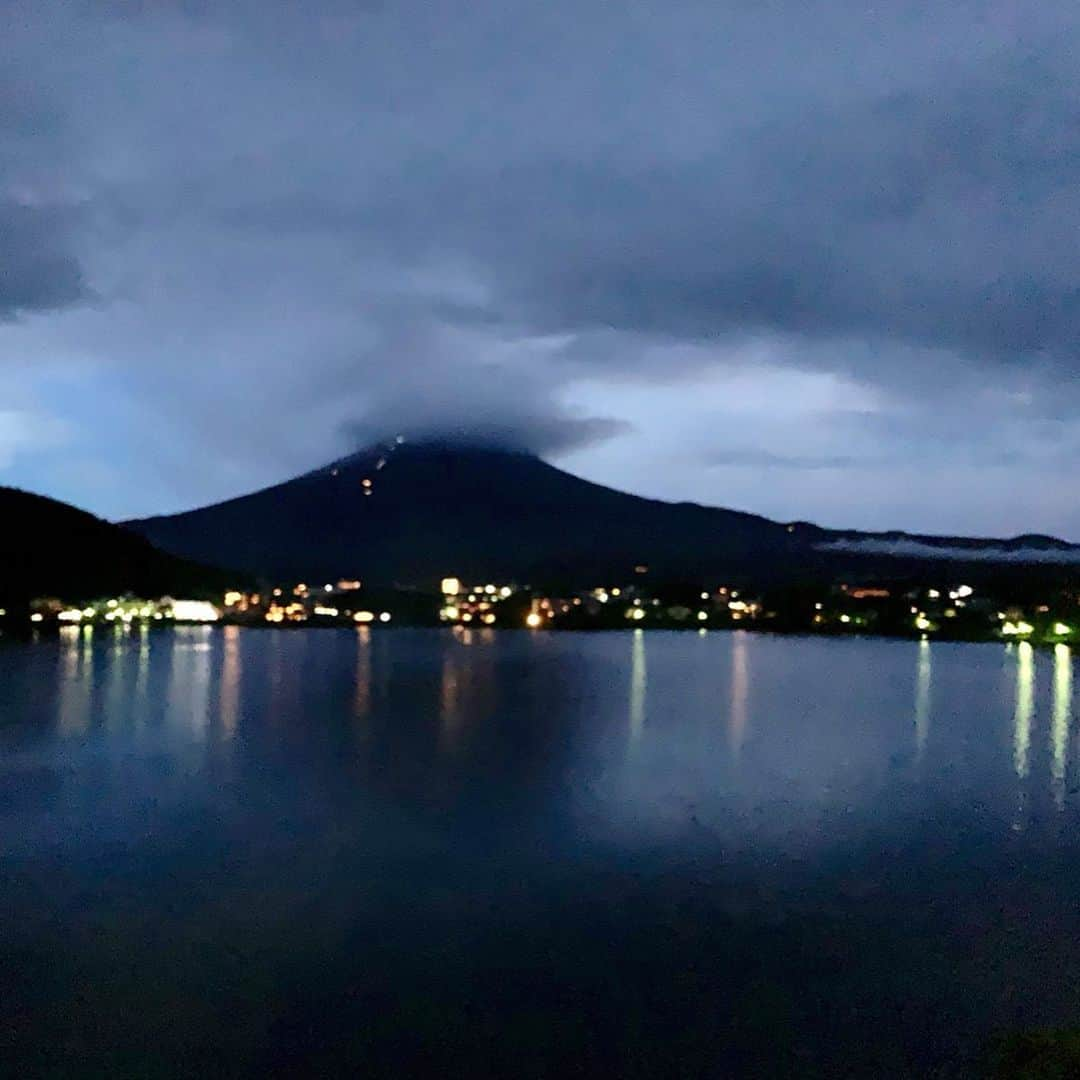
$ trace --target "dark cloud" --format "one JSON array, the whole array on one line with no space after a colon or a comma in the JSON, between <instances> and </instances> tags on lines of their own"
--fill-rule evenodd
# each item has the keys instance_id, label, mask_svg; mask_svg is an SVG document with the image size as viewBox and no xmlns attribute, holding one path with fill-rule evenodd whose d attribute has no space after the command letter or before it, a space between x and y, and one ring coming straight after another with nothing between
<instances>
[{"instance_id":1,"label":"dark cloud","mask_svg":"<svg viewBox=\"0 0 1080 1080\"><path fill-rule=\"evenodd\" d=\"M817 456L801 456L790 454L781 454L762 449L739 448L714 452L708 455L707 463L714 466L765 469L803 470L842 469L865 467L873 462L855 455L840 454Z\"/></svg>"},{"instance_id":2,"label":"dark cloud","mask_svg":"<svg viewBox=\"0 0 1080 1080\"><path fill-rule=\"evenodd\" d=\"M53 311L47 318L8 322L3 351L80 385L66 400L40 374L24 388L27 400L55 402L101 458L136 440L157 447L143 459L112 461L125 489L193 503L314 466L356 441L394 432L504 443L606 464L604 478L633 487L664 444L699 478L686 497L763 506L754 473L768 474L775 499L832 498L842 520L845 485L825 486L835 472L877 484L908 462L949 461L960 471L987 464L1005 485L1047 461L1062 472L1080 451L1076 428L1080 198L1080 8L1055 0L1024 11L1004 0L871 6L854 0L741 5L593 2L435 4L260 1L39 5L13 0L11 31L0 44L10 91L0 95L0 314ZM980 514L988 495L965 474L934 495L950 512ZM826 400L761 400L764 386L774 394L863 396L861 421ZM729 400L709 379L730 368L749 372ZM748 479L744 493L714 486L718 461ZM117 508L124 515L165 508L147 501ZM724 431L708 432L709 411L724 417ZM1049 490L1030 512L1055 506Z\"/></svg>"},{"instance_id":3,"label":"dark cloud","mask_svg":"<svg viewBox=\"0 0 1080 1080\"><path fill-rule=\"evenodd\" d=\"M408 431L410 440L429 444L520 451L547 457L580 450L633 429L627 422L609 418L589 417L579 418L511 411L499 419L479 419L471 415L456 420L443 408L428 417L422 414L415 418L410 403L394 407L387 415L404 422L388 427L386 420L380 420L376 411L362 419L347 422L343 427L345 438L359 450L385 440L391 432Z\"/></svg>"},{"instance_id":4,"label":"dark cloud","mask_svg":"<svg viewBox=\"0 0 1080 1080\"><path fill-rule=\"evenodd\" d=\"M66 189L67 180L60 167L67 138L62 113L48 100L44 89L34 85L31 65L9 51L11 38L0 46L0 321L18 314L62 308L88 297L88 288L74 248L74 234L80 218L77 202Z\"/></svg>"},{"instance_id":5,"label":"dark cloud","mask_svg":"<svg viewBox=\"0 0 1080 1080\"><path fill-rule=\"evenodd\" d=\"M475 336L459 330L451 334L438 323L388 327L360 361L366 373L361 417L347 421L342 428L351 444L361 447L404 431L413 440L518 449L542 455L555 455L582 449L631 429L629 423L611 417L580 415L559 401L549 381L546 362L559 342L516 339L493 351L489 341L484 352Z\"/></svg>"},{"instance_id":6,"label":"dark cloud","mask_svg":"<svg viewBox=\"0 0 1080 1080\"><path fill-rule=\"evenodd\" d=\"M979 363L1048 359L1068 373L1075 371L1080 323L1075 236L1080 227L1080 101L1077 78L1061 45L1049 43L1034 53L1007 55L973 71L940 71L927 85L836 105L804 102L763 121L722 132L690 162L544 159L487 170L455 171L453 164L403 180L389 203L352 224L377 238L378 220L393 224L393 243L419 248L433 239L471 253L479 265L492 268L502 308L554 331L603 327L681 339L770 332L812 341L856 339L948 350ZM347 218L341 207L307 208L313 227L339 228ZM294 225L306 215L293 203L263 210Z\"/></svg>"},{"instance_id":7,"label":"dark cloud","mask_svg":"<svg viewBox=\"0 0 1080 1080\"><path fill-rule=\"evenodd\" d=\"M87 298L87 288L79 262L67 249L70 214L63 209L30 206L11 201L0 202L0 319L20 313L60 308Z\"/></svg>"}]
</instances>

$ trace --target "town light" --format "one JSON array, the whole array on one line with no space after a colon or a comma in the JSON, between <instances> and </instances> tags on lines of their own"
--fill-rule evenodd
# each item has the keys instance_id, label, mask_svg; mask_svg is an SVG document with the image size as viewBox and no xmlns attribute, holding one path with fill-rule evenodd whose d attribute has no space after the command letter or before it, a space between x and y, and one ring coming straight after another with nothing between
<instances>
[{"instance_id":1,"label":"town light","mask_svg":"<svg viewBox=\"0 0 1080 1080\"><path fill-rule=\"evenodd\" d=\"M365 610L356 612L353 617L355 622L359 624L367 624L373 622L375 618L374 612Z\"/></svg>"},{"instance_id":2,"label":"town light","mask_svg":"<svg viewBox=\"0 0 1080 1080\"><path fill-rule=\"evenodd\" d=\"M219 617L217 609L207 601L193 600L174 600L171 609L171 615L174 620L197 622L210 622L217 621Z\"/></svg>"},{"instance_id":3,"label":"town light","mask_svg":"<svg viewBox=\"0 0 1080 1080\"><path fill-rule=\"evenodd\" d=\"M441 584L441 590L444 596L457 596L461 589L461 584L459 579L455 577L447 577L442 579Z\"/></svg>"},{"instance_id":4,"label":"town light","mask_svg":"<svg viewBox=\"0 0 1080 1080\"><path fill-rule=\"evenodd\" d=\"M526 625L530 628L537 628L541 626L543 621L542 616L537 612L530 612L526 617Z\"/></svg>"},{"instance_id":5,"label":"town light","mask_svg":"<svg viewBox=\"0 0 1080 1080\"><path fill-rule=\"evenodd\" d=\"M1068 635L1072 633L1072 628L1067 624L1060 622L1055 622L1053 629L1053 633L1058 636Z\"/></svg>"},{"instance_id":6,"label":"town light","mask_svg":"<svg viewBox=\"0 0 1080 1080\"><path fill-rule=\"evenodd\" d=\"M392 617L390 612L382 611L379 616L379 621L384 624L390 622Z\"/></svg>"}]
</instances>

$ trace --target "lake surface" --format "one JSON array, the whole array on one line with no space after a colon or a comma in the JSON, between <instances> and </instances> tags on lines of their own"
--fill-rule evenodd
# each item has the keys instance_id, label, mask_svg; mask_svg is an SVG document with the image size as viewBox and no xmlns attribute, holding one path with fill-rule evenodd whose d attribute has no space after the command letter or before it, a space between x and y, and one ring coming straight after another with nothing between
<instances>
[{"instance_id":1,"label":"lake surface","mask_svg":"<svg viewBox=\"0 0 1080 1080\"><path fill-rule=\"evenodd\" d=\"M993 1032L1080 1022L1080 808L1073 658L1068 649L732 634L183 629L124 633L68 629L59 638L0 646L0 1055L19 1075L102 1075L783 1076L969 1076Z\"/></svg>"}]
</instances>

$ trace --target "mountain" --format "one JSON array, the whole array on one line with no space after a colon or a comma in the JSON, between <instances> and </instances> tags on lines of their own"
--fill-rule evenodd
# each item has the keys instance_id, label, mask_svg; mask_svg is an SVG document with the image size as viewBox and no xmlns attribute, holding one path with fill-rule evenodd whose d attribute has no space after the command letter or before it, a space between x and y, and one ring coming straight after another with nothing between
<instances>
[{"instance_id":1,"label":"mountain","mask_svg":"<svg viewBox=\"0 0 1080 1080\"><path fill-rule=\"evenodd\" d=\"M907 576L943 559L970 574L1000 573L1003 564L1061 566L1080 562L1080 548L1042 536L1005 541L832 531L807 523L782 524L751 514L687 503L670 503L619 492L568 474L527 453L431 444L393 444L363 451L279 485L194 511L126 523L161 549L201 562L231 566L272 580L320 582L355 576L373 584L431 586L448 574L472 580L589 584L629 580L638 566L647 566L650 578L757 580L834 577L844 574Z\"/></svg>"},{"instance_id":2,"label":"mountain","mask_svg":"<svg viewBox=\"0 0 1080 1080\"><path fill-rule=\"evenodd\" d=\"M39 596L55 596L71 602L127 593L148 597L166 595L199 597L219 594L225 575L155 549L144 537L59 501L7 487L0 487L0 606L18 604Z\"/></svg>"},{"instance_id":3,"label":"mountain","mask_svg":"<svg viewBox=\"0 0 1080 1080\"><path fill-rule=\"evenodd\" d=\"M383 584L432 585L448 575L487 580L596 582L622 579L644 564L657 574L699 574L756 567L792 556L795 546L785 527L754 515L684 503L671 504L622 493L570 475L527 453L425 444L392 445L364 451L287 482L215 505L184 513L129 522L128 526L164 549L196 560L232 566L275 580L331 581L343 576Z\"/></svg>"}]
</instances>

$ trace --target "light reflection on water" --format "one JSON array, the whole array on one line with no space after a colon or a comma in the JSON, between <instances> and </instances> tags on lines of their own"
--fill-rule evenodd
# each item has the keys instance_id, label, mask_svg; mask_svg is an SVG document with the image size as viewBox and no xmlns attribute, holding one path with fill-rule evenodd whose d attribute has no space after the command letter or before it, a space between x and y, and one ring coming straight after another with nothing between
<instances>
[{"instance_id":1,"label":"light reflection on water","mask_svg":"<svg viewBox=\"0 0 1080 1080\"><path fill-rule=\"evenodd\" d=\"M636 629L625 635L563 637L555 652L598 665L619 665L617 641L627 644L628 740L640 749L635 770L655 752L685 762L694 776L701 760L728 757L730 769L722 770L737 789L759 794L763 771L770 770L774 782L788 771L796 782L787 796L804 787L814 768L834 773L837 759L824 760L824 747L839 746L854 761L862 760L872 730L880 731L880 754L887 756L889 715L905 711L901 696L874 703L882 712L865 731L866 713L839 743L835 726L876 680L873 667L854 684L855 696L845 701L838 682L824 671L790 669L786 661L802 647L817 651L822 644L767 639L743 632L682 640ZM303 657L317 636L193 627L166 632L137 628L96 632L90 627L65 627L51 647L56 649L55 725L59 737L85 737L100 726L110 732L141 731L159 708L167 728L197 742L206 738L208 726L230 739L246 715L286 724L318 702L320 686L305 684ZM980 743L993 747L994 711L1010 710L1011 767L1019 784L1021 822L1027 811L1041 673L1051 658L1022 642L1003 651L972 645L970 656L989 668L990 657L1005 655L1011 671L1011 700L984 701L968 714L947 685L935 690L935 679L949 678L963 657L924 640L916 645L913 694L906 708L915 732L915 760L934 759L930 734L936 724L981 726ZM504 668L509 656L528 663L529 647L515 638L466 630L425 639L437 642L437 699L432 710L440 747L451 750L480 716L522 708ZM364 626L348 634L353 656L348 673L349 709L355 721L370 719L376 682L390 712L404 686L394 655L402 634L376 635ZM1051 798L1060 811L1068 801L1074 655L1067 645L1053 651L1046 745ZM810 704L824 724L816 746L806 742L811 733L780 724L792 702L769 684L778 673L797 702ZM726 741L715 740L708 725L691 730L683 721L718 700L724 705ZM894 665L906 646L877 642L868 645ZM759 730L750 730L750 692L758 698ZM756 751L748 771L738 766L749 739ZM616 700L601 693L597 713L600 719ZM416 698L423 682L410 690L408 708L423 708ZM806 743L804 752L784 761L795 741ZM598 668L593 695L609 680ZM559 683L546 687L557 709ZM345 638L327 635L337 649ZM658 682L650 689L653 664ZM538 643L544 635L521 639ZM320 703L334 712L333 700ZM842 675L850 683L854 668Z\"/></svg>"},{"instance_id":2,"label":"light reflection on water","mask_svg":"<svg viewBox=\"0 0 1080 1080\"><path fill-rule=\"evenodd\" d=\"M915 698L915 727L917 755L921 759L925 751L930 729L931 646L927 638L922 638L919 643Z\"/></svg>"},{"instance_id":3,"label":"light reflection on water","mask_svg":"<svg viewBox=\"0 0 1080 1080\"><path fill-rule=\"evenodd\" d=\"M172 728L186 730L198 738L204 737L209 722L210 680L212 653L215 648L220 649L224 641L210 626L176 627L172 634L169 651L169 677L166 704L166 724Z\"/></svg>"},{"instance_id":4,"label":"light reflection on water","mask_svg":"<svg viewBox=\"0 0 1080 1080\"><path fill-rule=\"evenodd\" d=\"M466 629L458 636L445 643L441 659L440 690L439 706L440 742L444 750L452 750L460 735L463 721L460 706L461 692L460 677L462 659L458 656L459 650L454 648L454 643L459 642L466 647L472 643L472 632Z\"/></svg>"},{"instance_id":5,"label":"light reflection on water","mask_svg":"<svg viewBox=\"0 0 1080 1080\"><path fill-rule=\"evenodd\" d=\"M148 626L141 624L136 632L138 636L138 648L137 671L134 689L135 700L145 700L148 686L150 651L150 631ZM145 717L145 713L141 713L137 727L141 727Z\"/></svg>"},{"instance_id":6,"label":"light reflection on water","mask_svg":"<svg viewBox=\"0 0 1080 1080\"><path fill-rule=\"evenodd\" d=\"M1052 717L1051 729L1052 757L1051 774L1054 799L1059 811L1064 806L1066 791L1067 753L1072 703L1072 657L1070 647L1059 643L1054 650L1054 671Z\"/></svg>"},{"instance_id":7,"label":"light reflection on water","mask_svg":"<svg viewBox=\"0 0 1080 1080\"><path fill-rule=\"evenodd\" d=\"M353 707L355 716L358 720L363 720L367 717L371 703L371 632L367 626L361 625L356 628L356 658L354 703Z\"/></svg>"},{"instance_id":8,"label":"light reflection on water","mask_svg":"<svg viewBox=\"0 0 1080 1080\"><path fill-rule=\"evenodd\" d=\"M222 730L226 737L231 737L235 732L238 719L240 696L240 629L231 625L223 630L223 639L218 709Z\"/></svg>"},{"instance_id":9,"label":"light reflection on water","mask_svg":"<svg viewBox=\"0 0 1080 1080\"><path fill-rule=\"evenodd\" d=\"M92 691L94 680L94 651L92 647L93 627L66 626L61 629L59 655L61 667L59 675L59 700L57 722L62 735L78 735L84 733L89 725Z\"/></svg>"},{"instance_id":10,"label":"light reflection on water","mask_svg":"<svg viewBox=\"0 0 1080 1080\"><path fill-rule=\"evenodd\" d=\"M1028 776L1032 722L1035 710L1035 677L1034 650L1028 642L1021 642L1016 648L1016 693L1015 697L1013 751L1014 767L1018 776L1022 779Z\"/></svg>"},{"instance_id":11,"label":"light reflection on water","mask_svg":"<svg viewBox=\"0 0 1080 1080\"><path fill-rule=\"evenodd\" d=\"M629 725L630 740L632 744L640 739L645 722L647 679L645 644L645 635L643 630L639 628L632 631L631 646Z\"/></svg>"},{"instance_id":12,"label":"light reflection on water","mask_svg":"<svg viewBox=\"0 0 1080 1080\"><path fill-rule=\"evenodd\" d=\"M951 1021L958 1008L978 1028L1021 1000L1025 1021L1055 999L1026 991L1058 979L1065 995L1080 959L1061 923L1080 901L1069 868L1080 861L1080 808L1073 797L1073 651L924 642L648 632L579 634L350 630L301 631L195 627L166 631L64 629L57 640L0 648L0 852L31 875L23 918L63 921L93 902L93 934L112 919L123 951L139 940L138 911L152 910L189 964L195 939L215 972L187 971L188 984L212 995L243 967L219 940L264 925L242 962L304 943L254 976L255 994L288 970L314 999L336 963L347 1004L359 978L394 986L418 955L469 958L512 923L565 930L565 955L555 933L531 942L521 955L491 946L497 977L450 979L451 996L508 980L507 968L554 965L561 994L580 952L614 943L599 965L624 988L622 936L643 927L650 985L636 988L643 1001L711 1002L679 991L727 947L719 976L749 1033L762 1017L761 1053L781 1043L797 1011L783 990L793 963L810 1000L840 1000L862 991L865 1014L903 1016L888 1045L944 1046L963 1026ZM918 1027L920 995L948 984L952 1011L931 1001ZM283 1043L321 1022L298 1006ZM1005 965L986 949L996 933L1016 943ZM882 978L906 963L912 966L882 1006ZM219 1007L223 1017L250 1000L244 987ZM673 992L652 978L671 954ZM843 1048L849 1056L867 1041L859 1030ZM556 921L589 911L578 930ZM425 931L436 939L426 953L413 947ZM456 950L441 947L460 921Z\"/></svg>"},{"instance_id":13,"label":"light reflection on water","mask_svg":"<svg viewBox=\"0 0 1080 1080\"><path fill-rule=\"evenodd\" d=\"M732 633L731 660L732 667L731 680L731 693L729 727L729 742L732 753L737 760L742 749L747 734L749 678L749 652L748 635L746 631L739 630Z\"/></svg>"}]
</instances>

